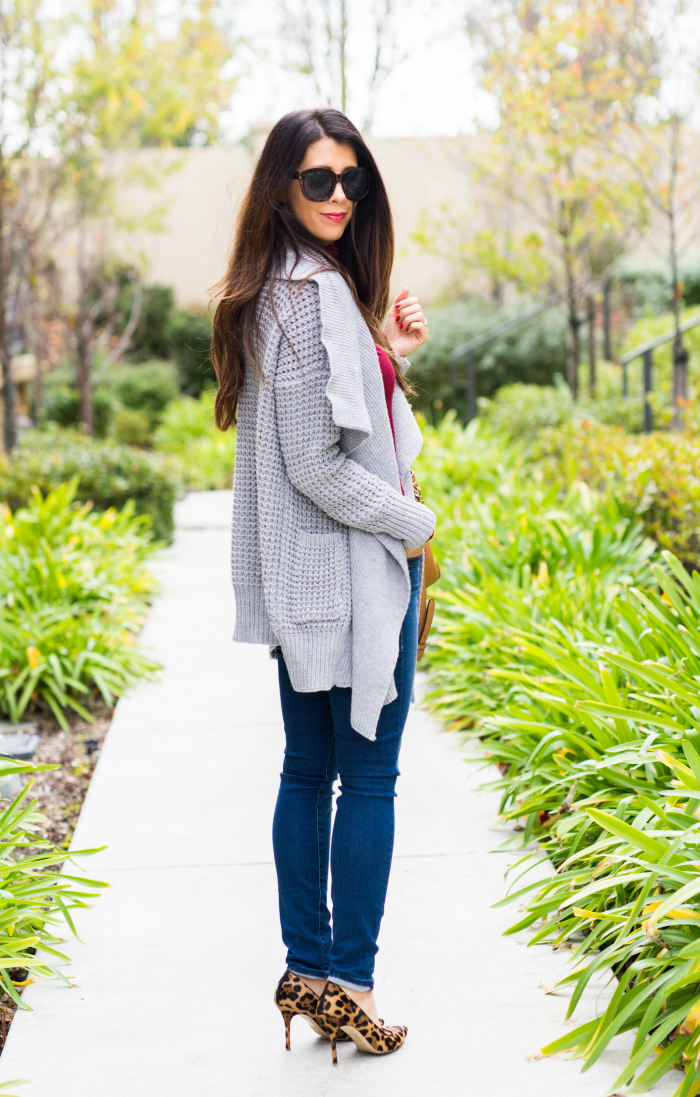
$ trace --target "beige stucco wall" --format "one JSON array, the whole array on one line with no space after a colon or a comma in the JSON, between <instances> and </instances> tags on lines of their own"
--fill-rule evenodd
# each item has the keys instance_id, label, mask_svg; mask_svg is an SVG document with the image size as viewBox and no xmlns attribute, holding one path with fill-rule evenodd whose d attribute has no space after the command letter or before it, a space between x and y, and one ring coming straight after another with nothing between
<instances>
[{"instance_id":1,"label":"beige stucco wall","mask_svg":"<svg viewBox=\"0 0 700 1097\"><path fill-rule=\"evenodd\" d=\"M244 193L254 162L256 144L259 149L263 136L252 138L252 149L244 147L155 151L147 150L118 156L112 166L116 176L128 176L130 167L161 178L160 190L136 184L122 185L120 201L125 218L161 206L164 231L156 233L140 230L120 233L117 250L145 262L146 281L173 285L179 305L206 304L209 288L224 274L237 205ZM479 196L469 172L470 153L479 137L371 140L371 146L385 180L393 209L396 231L396 258L391 282L394 294L406 284L428 304L450 285L450 266L446 259L422 253L410 238L422 210L427 209L435 216L443 205L461 214L483 207L484 193ZM628 239L628 255L640 261L666 260L668 227L657 212L648 228ZM697 202L689 204L695 214L685 212L680 232L682 254L699 250L700 217ZM697 189L700 170L696 154L690 174ZM515 210L521 232L528 226L523 210Z\"/></svg>"},{"instance_id":2,"label":"beige stucco wall","mask_svg":"<svg viewBox=\"0 0 700 1097\"><path fill-rule=\"evenodd\" d=\"M147 281L173 285L179 304L206 303L208 290L225 271L227 253L232 235L236 207L246 188L255 155L243 147L211 148L166 152L145 151L130 155L131 163L162 176L159 190L131 184L122 191L120 201L124 214L162 206L165 231L155 233L142 230L120 234L121 250L144 257ZM449 265L438 257L422 255L410 239L422 207L430 206L434 210L441 202L466 203L466 179L449 138L424 140L373 140L372 147L389 192L396 225L397 254L391 283L395 293L405 284L429 303L449 280Z\"/></svg>"}]
</instances>

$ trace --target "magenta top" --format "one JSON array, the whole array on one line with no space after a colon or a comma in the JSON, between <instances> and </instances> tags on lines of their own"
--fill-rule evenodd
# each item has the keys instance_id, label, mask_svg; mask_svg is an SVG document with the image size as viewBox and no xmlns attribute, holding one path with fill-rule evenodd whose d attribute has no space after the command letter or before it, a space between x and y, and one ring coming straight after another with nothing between
<instances>
[{"instance_id":1,"label":"magenta top","mask_svg":"<svg viewBox=\"0 0 700 1097\"><path fill-rule=\"evenodd\" d=\"M395 451L396 449L396 444L393 419L393 398L396 382L396 377L393 365L384 349L375 344L377 352L382 379L387 409ZM402 494L405 494L402 485L401 487Z\"/></svg>"}]
</instances>

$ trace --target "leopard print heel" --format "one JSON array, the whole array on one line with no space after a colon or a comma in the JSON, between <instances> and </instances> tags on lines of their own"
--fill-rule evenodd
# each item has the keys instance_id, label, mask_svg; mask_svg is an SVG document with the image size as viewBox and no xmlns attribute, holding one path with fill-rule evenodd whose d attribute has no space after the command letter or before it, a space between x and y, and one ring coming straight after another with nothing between
<instances>
[{"instance_id":1,"label":"leopard print heel","mask_svg":"<svg viewBox=\"0 0 700 1097\"><path fill-rule=\"evenodd\" d=\"M274 995L274 1002L282 1015L285 1025L286 1049L290 1051L290 1027L293 1016L298 1015L303 1017L317 1035L330 1039L342 1041L351 1039L344 1033L334 1034L334 1026L328 1026L317 1014L319 998L298 976L288 971L280 979Z\"/></svg>"},{"instance_id":2,"label":"leopard print heel","mask_svg":"<svg viewBox=\"0 0 700 1097\"><path fill-rule=\"evenodd\" d=\"M343 1035L351 1038L360 1051L372 1054L383 1055L396 1051L404 1043L408 1029L404 1026L391 1026L377 1025L349 996L341 987L329 981L318 1001L317 1016L320 1022L322 1018L328 1029L335 1029L334 1035L330 1038L334 1065L338 1065L335 1049L335 1040L341 1039Z\"/></svg>"}]
</instances>

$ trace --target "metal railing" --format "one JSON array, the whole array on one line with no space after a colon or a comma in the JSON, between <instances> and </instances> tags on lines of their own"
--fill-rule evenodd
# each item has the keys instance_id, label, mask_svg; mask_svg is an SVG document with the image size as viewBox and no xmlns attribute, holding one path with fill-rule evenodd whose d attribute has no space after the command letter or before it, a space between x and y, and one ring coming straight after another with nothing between
<instances>
[{"instance_id":1,"label":"metal railing","mask_svg":"<svg viewBox=\"0 0 700 1097\"><path fill-rule=\"evenodd\" d=\"M473 338L453 351L450 357L450 381L456 387L463 387L466 391L465 423L470 422L477 415L477 385L475 351L497 338L513 330L529 320L560 303L566 294L558 290L541 303L531 306L511 319L503 322ZM465 378L460 379L457 374L457 364L464 357L467 361Z\"/></svg>"},{"instance_id":2,"label":"metal railing","mask_svg":"<svg viewBox=\"0 0 700 1097\"><path fill-rule=\"evenodd\" d=\"M653 351L658 347L675 339L677 329L673 328L620 356L620 362L622 366L622 396L628 396L628 381L627 366L629 362L641 357L643 366L644 431L650 432L653 428L653 414L648 395L653 391ZM696 315L679 325L679 332L683 333L700 324L700 312Z\"/></svg>"}]
</instances>

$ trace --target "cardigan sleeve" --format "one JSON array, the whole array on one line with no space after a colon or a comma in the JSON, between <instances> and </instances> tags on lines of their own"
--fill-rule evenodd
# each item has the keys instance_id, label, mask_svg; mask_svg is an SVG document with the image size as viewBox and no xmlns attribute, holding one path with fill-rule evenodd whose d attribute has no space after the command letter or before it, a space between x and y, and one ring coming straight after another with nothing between
<instances>
[{"instance_id":1,"label":"cardigan sleeve","mask_svg":"<svg viewBox=\"0 0 700 1097\"><path fill-rule=\"evenodd\" d=\"M345 525L372 533L385 533L403 542L407 549L424 544L435 528L435 515L428 507L402 495L383 480L366 470L339 449L340 430L333 421L331 404L325 393L331 371L321 337L320 310L317 287L310 281L298 296L294 314L285 324L274 382L277 429L287 474L294 487L332 518Z\"/></svg>"}]
</instances>

